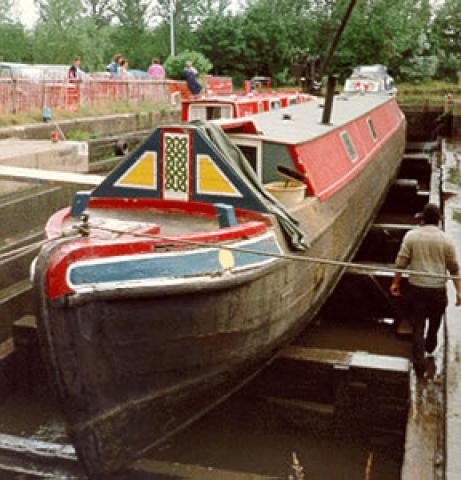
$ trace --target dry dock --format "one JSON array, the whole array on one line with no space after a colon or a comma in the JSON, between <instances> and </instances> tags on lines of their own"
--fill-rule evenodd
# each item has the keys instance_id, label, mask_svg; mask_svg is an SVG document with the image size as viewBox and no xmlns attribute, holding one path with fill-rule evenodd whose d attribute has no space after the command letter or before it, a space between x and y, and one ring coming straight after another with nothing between
<instances>
[{"instance_id":1,"label":"dry dock","mask_svg":"<svg viewBox=\"0 0 461 480\"><path fill-rule=\"evenodd\" d=\"M379 263L373 276L350 270L343 278L333 296L312 325L290 346L281 352L271 365L250 385L179 435L157 448L113 478L119 480L187 479L206 480L253 480L299 478L307 480L365 479L370 480L422 480L457 479L461 470L461 310L451 304L447 311L447 336L441 331L441 345L432 363L429 378L417 383L410 367L410 337L402 319L406 306L393 303L386 295L391 277L379 270L379 265L391 264L403 234L417 224L414 215L429 199L438 201L440 180L455 193L445 200L446 229L461 241L461 199L456 184L446 181L460 179L454 173L438 172L439 157L433 146L418 145L416 151L408 151L400 179L392 190L367 240L358 253L357 261ZM32 253L28 252L19 259L0 259L1 310L4 328L0 332L0 465L0 479L85 478L66 435L62 418L46 384L46 374L40 362L29 288L25 277ZM36 188L10 199L3 210L4 220L14 234L3 240L1 254L24 244L26 232L21 232L14 213L21 209L35 240L48 211L64 205L72 191L48 187ZM449 164L459 169L459 163L449 148L446 154ZM31 215L38 198L42 198L40 214ZM18 296L14 287L25 290Z\"/></svg>"}]
</instances>

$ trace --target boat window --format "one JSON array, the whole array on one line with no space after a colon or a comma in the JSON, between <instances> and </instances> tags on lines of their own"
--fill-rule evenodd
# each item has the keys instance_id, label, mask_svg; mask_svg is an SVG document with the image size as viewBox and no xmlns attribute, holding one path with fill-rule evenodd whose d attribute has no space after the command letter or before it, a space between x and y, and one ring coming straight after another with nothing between
<instances>
[{"instance_id":1,"label":"boat window","mask_svg":"<svg viewBox=\"0 0 461 480\"><path fill-rule=\"evenodd\" d=\"M234 139L230 138L233 142L241 151L248 161L250 165L255 172L259 180L262 180L262 153L261 142L247 139Z\"/></svg>"},{"instance_id":2,"label":"boat window","mask_svg":"<svg viewBox=\"0 0 461 480\"><path fill-rule=\"evenodd\" d=\"M349 134L345 131L343 131L340 135L346 150L352 162L356 161L358 157L357 153L351 139L350 140Z\"/></svg>"},{"instance_id":3,"label":"boat window","mask_svg":"<svg viewBox=\"0 0 461 480\"><path fill-rule=\"evenodd\" d=\"M280 100L271 100L270 105L270 109L273 110L280 109L281 105L280 104Z\"/></svg>"},{"instance_id":4,"label":"boat window","mask_svg":"<svg viewBox=\"0 0 461 480\"><path fill-rule=\"evenodd\" d=\"M373 122L371 118L369 118L368 117L367 122L373 141L376 141L378 137L377 134L376 130L375 130Z\"/></svg>"},{"instance_id":5,"label":"boat window","mask_svg":"<svg viewBox=\"0 0 461 480\"><path fill-rule=\"evenodd\" d=\"M189 120L200 120L204 121L217 119L224 118L232 118L232 105L220 105L216 106L204 105L190 105L189 110Z\"/></svg>"},{"instance_id":6,"label":"boat window","mask_svg":"<svg viewBox=\"0 0 461 480\"><path fill-rule=\"evenodd\" d=\"M295 105L297 103L296 98L297 97L290 97L289 100L289 105Z\"/></svg>"},{"instance_id":7,"label":"boat window","mask_svg":"<svg viewBox=\"0 0 461 480\"><path fill-rule=\"evenodd\" d=\"M244 145L237 145L238 147L242 152L248 161L255 172L256 174L257 172L257 148L252 146Z\"/></svg>"},{"instance_id":8,"label":"boat window","mask_svg":"<svg viewBox=\"0 0 461 480\"><path fill-rule=\"evenodd\" d=\"M258 102L258 112L260 113L264 111L264 109L263 102Z\"/></svg>"}]
</instances>

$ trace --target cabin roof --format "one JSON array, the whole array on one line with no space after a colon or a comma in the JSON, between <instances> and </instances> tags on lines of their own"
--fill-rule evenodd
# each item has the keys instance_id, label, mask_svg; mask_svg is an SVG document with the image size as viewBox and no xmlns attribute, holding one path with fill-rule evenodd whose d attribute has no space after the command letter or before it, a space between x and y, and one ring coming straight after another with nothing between
<instances>
[{"instance_id":1,"label":"cabin roof","mask_svg":"<svg viewBox=\"0 0 461 480\"><path fill-rule=\"evenodd\" d=\"M350 96L352 97L338 96L334 100L330 125L321 124L324 100L323 98L315 98L311 101L268 112L245 117L245 121L253 123L256 129L265 140L280 143L297 145L323 135L364 115L390 100L390 96L362 95ZM232 128L233 124L243 121L241 119L221 119L212 122L224 127ZM285 119L288 114L292 119Z\"/></svg>"},{"instance_id":2,"label":"cabin roof","mask_svg":"<svg viewBox=\"0 0 461 480\"><path fill-rule=\"evenodd\" d=\"M228 94L220 94L191 99L184 99L182 102L192 104L221 104L226 103L230 104L245 103L252 103L266 100L270 100L290 97L294 97L300 94L294 91L292 92L265 92L248 95Z\"/></svg>"}]
</instances>

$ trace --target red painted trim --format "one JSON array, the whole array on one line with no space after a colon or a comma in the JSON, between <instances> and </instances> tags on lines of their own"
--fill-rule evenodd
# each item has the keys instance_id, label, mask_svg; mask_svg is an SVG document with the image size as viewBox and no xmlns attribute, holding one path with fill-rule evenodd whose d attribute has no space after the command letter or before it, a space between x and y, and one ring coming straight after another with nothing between
<instances>
[{"instance_id":1,"label":"red painted trim","mask_svg":"<svg viewBox=\"0 0 461 480\"><path fill-rule=\"evenodd\" d=\"M226 124L222 124L220 125L223 130L231 130L233 131L238 129L242 133L257 134L258 132L255 125L253 121L249 120L244 120L240 121L235 121L232 123Z\"/></svg>"},{"instance_id":2,"label":"red painted trim","mask_svg":"<svg viewBox=\"0 0 461 480\"><path fill-rule=\"evenodd\" d=\"M188 202L192 202L193 200L193 193L194 189L195 177L193 169L193 158L192 153L193 149L192 136L192 132L193 131L189 130L188 141L189 150L188 167L189 172L188 185Z\"/></svg>"},{"instance_id":3,"label":"red painted trim","mask_svg":"<svg viewBox=\"0 0 461 480\"><path fill-rule=\"evenodd\" d=\"M185 128L175 127L165 127L161 129L163 130L161 131L168 133L186 133L185 130L186 130Z\"/></svg>"},{"instance_id":4,"label":"red painted trim","mask_svg":"<svg viewBox=\"0 0 461 480\"><path fill-rule=\"evenodd\" d=\"M162 248L165 244L170 249L182 250L192 248L179 242L175 243L170 240L156 239L136 239L128 234L109 241L93 236L70 241L57 250L49 259L47 277L48 296L52 300L73 292L67 282L67 272L70 265L78 261L103 258L153 253L156 248ZM233 241L262 234L267 231L267 226L262 222L250 222L242 225L205 232L200 232L183 235L179 234L169 235L168 238L210 243Z\"/></svg>"},{"instance_id":5,"label":"red painted trim","mask_svg":"<svg viewBox=\"0 0 461 480\"><path fill-rule=\"evenodd\" d=\"M314 191L311 183L307 174L306 175L306 170L304 165L299 159L298 151L295 146L290 144L291 145L287 145L287 149L290 156L292 160L295 170L299 173L306 176L306 180L303 182L307 185L307 190L306 195L313 195Z\"/></svg>"},{"instance_id":6,"label":"red painted trim","mask_svg":"<svg viewBox=\"0 0 461 480\"><path fill-rule=\"evenodd\" d=\"M158 167L159 175L159 195L160 199L163 199L164 195L164 150L165 152L164 145L165 141L164 138L165 134L165 130L162 130L161 137L160 148L159 169ZM90 202L91 204L91 200L90 198Z\"/></svg>"},{"instance_id":7,"label":"red painted trim","mask_svg":"<svg viewBox=\"0 0 461 480\"><path fill-rule=\"evenodd\" d=\"M188 121L189 103L183 100L182 102L181 113L181 120L182 122L186 122Z\"/></svg>"},{"instance_id":8,"label":"red painted trim","mask_svg":"<svg viewBox=\"0 0 461 480\"><path fill-rule=\"evenodd\" d=\"M116 210L139 211L157 211L172 214L178 213L216 217L216 211L213 205L200 202L185 202L173 200L167 201L159 199L145 198L91 198L88 205L88 209L95 210L103 210L107 209ZM71 218L70 211L70 206L60 210L51 216L48 221L45 228L47 238L54 238L61 235L63 224ZM236 208L235 213L237 218L241 224L245 222L261 222L268 226L272 224L270 218L254 211Z\"/></svg>"}]
</instances>

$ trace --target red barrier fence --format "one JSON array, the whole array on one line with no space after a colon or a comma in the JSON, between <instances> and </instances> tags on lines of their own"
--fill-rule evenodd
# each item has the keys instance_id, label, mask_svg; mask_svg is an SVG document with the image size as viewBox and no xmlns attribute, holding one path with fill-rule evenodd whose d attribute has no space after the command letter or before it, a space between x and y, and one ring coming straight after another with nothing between
<instances>
[{"instance_id":1,"label":"red barrier fence","mask_svg":"<svg viewBox=\"0 0 461 480\"><path fill-rule=\"evenodd\" d=\"M169 102L171 90L168 85L169 81L92 79L77 83L39 80L0 78L0 114L12 114L35 111L40 111L45 107L70 111L77 111L83 106L93 106L117 102L125 102L132 105L145 101L149 101L154 103Z\"/></svg>"}]
</instances>

